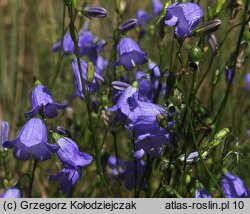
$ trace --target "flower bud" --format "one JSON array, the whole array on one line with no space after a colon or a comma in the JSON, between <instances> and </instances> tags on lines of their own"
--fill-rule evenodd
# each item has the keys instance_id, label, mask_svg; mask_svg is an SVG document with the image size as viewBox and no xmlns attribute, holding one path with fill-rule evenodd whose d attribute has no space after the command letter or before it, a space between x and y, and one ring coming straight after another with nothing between
<instances>
[{"instance_id":1,"label":"flower bud","mask_svg":"<svg viewBox=\"0 0 250 214\"><path fill-rule=\"evenodd\" d=\"M208 42L212 50L217 53L218 49L218 42L216 36L214 34L210 34L208 37Z\"/></svg>"},{"instance_id":2,"label":"flower bud","mask_svg":"<svg viewBox=\"0 0 250 214\"><path fill-rule=\"evenodd\" d=\"M128 20L120 25L119 25L118 29L122 32L126 32L135 28L138 24L138 23L137 19L130 19Z\"/></svg>"},{"instance_id":3,"label":"flower bud","mask_svg":"<svg viewBox=\"0 0 250 214\"><path fill-rule=\"evenodd\" d=\"M215 72L213 79L212 85L213 83L214 87L218 82L219 81L219 77L220 71L217 69Z\"/></svg>"},{"instance_id":4,"label":"flower bud","mask_svg":"<svg viewBox=\"0 0 250 214\"><path fill-rule=\"evenodd\" d=\"M213 20L208 22L204 25L200 27L193 31L193 36L204 36L209 34L218 30L221 24L221 20L219 19L215 19Z\"/></svg>"},{"instance_id":5,"label":"flower bud","mask_svg":"<svg viewBox=\"0 0 250 214\"><path fill-rule=\"evenodd\" d=\"M84 11L84 15L88 16L86 17L99 18L103 18L107 16L107 12L106 9L105 9L101 7L85 7L83 13Z\"/></svg>"},{"instance_id":6,"label":"flower bud","mask_svg":"<svg viewBox=\"0 0 250 214\"><path fill-rule=\"evenodd\" d=\"M92 62L88 62L87 71L87 79L89 83L93 83L92 82L94 78L94 73L95 69L93 63Z\"/></svg>"},{"instance_id":7,"label":"flower bud","mask_svg":"<svg viewBox=\"0 0 250 214\"><path fill-rule=\"evenodd\" d=\"M118 81L113 81L112 84L111 84L114 89L123 91L129 87L130 85L124 82Z\"/></svg>"},{"instance_id":8,"label":"flower bud","mask_svg":"<svg viewBox=\"0 0 250 214\"><path fill-rule=\"evenodd\" d=\"M229 128L225 128L216 133L214 139L217 140L223 140L227 137L228 137L231 132Z\"/></svg>"},{"instance_id":9,"label":"flower bud","mask_svg":"<svg viewBox=\"0 0 250 214\"><path fill-rule=\"evenodd\" d=\"M213 14L214 17L218 16L221 11L222 8L226 1L227 0L216 0L214 7Z\"/></svg>"}]
</instances>

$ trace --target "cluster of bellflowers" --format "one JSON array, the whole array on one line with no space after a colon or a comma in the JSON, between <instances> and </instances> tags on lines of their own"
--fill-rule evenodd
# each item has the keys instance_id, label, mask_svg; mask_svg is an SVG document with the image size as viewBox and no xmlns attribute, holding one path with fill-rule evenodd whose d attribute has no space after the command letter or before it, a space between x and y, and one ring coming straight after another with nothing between
<instances>
[{"instance_id":1,"label":"cluster of bellflowers","mask_svg":"<svg viewBox=\"0 0 250 214\"><path fill-rule=\"evenodd\" d=\"M123 71L125 78L115 79L111 84L113 88L113 104L106 108L108 112L114 114L114 122L122 122L127 131L128 141L132 142L134 148L132 156L129 160L124 160L118 157L109 156L107 162L113 176L122 181L127 189L131 190L136 187L146 191L148 185L145 178L147 169L146 158L156 158L165 155L163 151L168 149L175 144L177 136L173 130L176 124L174 113L168 105L160 105L155 101L155 97L165 92L168 86L164 83L160 83L161 71L157 64L150 60L147 53L134 38L127 36L127 32L139 27L139 41L145 34L148 25L158 17L162 18L164 26L174 28L174 33L177 40L183 41L188 37L201 35L205 32L213 32L221 25L220 20L213 20L200 27L203 16L203 12L199 5L192 3L175 3L164 6L160 0L152 0L152 9L151 13L141 10L137 11L136 18L129 19L118 26L119 35L116 47L118 59L110 64ZM48 180L58 182L62 193L72 193L77 183L80 179L83 171L94 160L91 155L81 151L69 132L59 125L56 132L50 131L54 143L49 142L47 121L56 117L59 110L63 110L70 104L66 101L57 103L49 90L37 79L31 93L31 109L23 114L28 118L14 140L9 139L10 125L5 121L0 121L0 149L5 151L12 149L15 158L22 161L33 159L35 164L51 159L53 155L57 156L61 164L61 170L53 175L48 175ZM52 51L62 53L64 57L71 59L71 68L74 79L75 90L73 96L84 100L86 95L98 92L101 85L107 83L104 72L107 68L108 62L102 55L102 51L107 42L91 33L88 27L84 26L79 33L77 40L71 38L72 32L66 32L62 39L53 46ZM250 197L250 192L242 180L231 172L225 172L222 177L221 185L225 197ZM107 16L107 11L100 7L86 7L81 11L87 18L103 18ZM17 181L17 185L10 186L2 193L1 198L17 198L22 197L22 191ZM202 185L195 189L195 198L207 198L212 197ZM213 51L218 51L218 43L215 35L211 34L208 39ZM199 158L198 152L196 151L184 158L186 163L193 162ZM229 66L226 72L226 82L232 82L232 70ZM245 76L245 89L250 92L250 73Z\"/></svg>"},{"instance_id":2,"label":"cluster of bellflowers","mask_svg":"<svg viewBox=\"0 0 250 214\"><path fill-rule=\"evenodd\" d=\"M1 121L1 142L2 148L9 150L10 149L14 150L13 154L16 159L23 161L33 159L36 164L41 161L45 161L50 159L55 152L58 157L63 167L59 174L49 176L49 180L58 181L60 184L60 188L63 193L71 193L74 187L81 177L83 168L84 168L92 162L92 156L86 153L80 152L76 143L70 138L51 131L54 139L56 143L48 143L48 130L46 124L47 119L55 118L57 115L57 109L63 110L68 104L67 102L60 104L57 103L49 91L41 82L37 80L31 92L31 110L25 113L26 116L31 118L23 126L14 140L9 140L9 124L5 121ZM23 196L17 182L17 186L10 187L0 196L2 197L15 198Z\"/></svg>"},{"instance_id":3,"label":"cluster of bellflowers","mask_svg":"<svg viewBox=\"0 0 250 214\"><path fill-rule=\"evenodd\" d=\"M221 184L224 196L224 197L229 198L249 198L250 196L250 192L249 190L242 180L237 176L230 172L226 171L225 172L224 174L223 172ZM209 194L205 187L201 187L196 189L195 190L195 198L212 198L211 194Z\"/></svg>"}]
</instances>

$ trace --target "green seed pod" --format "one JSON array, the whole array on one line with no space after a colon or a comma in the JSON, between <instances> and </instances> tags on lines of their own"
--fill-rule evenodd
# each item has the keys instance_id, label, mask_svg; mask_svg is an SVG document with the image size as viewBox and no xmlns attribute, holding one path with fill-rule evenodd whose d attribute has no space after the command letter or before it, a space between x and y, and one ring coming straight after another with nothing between
<instances>
[{"instance_id":1,"label":"green seed pod","mask_svg":"<svg viewBox=\"0 0 250 214\"><path fill-rule=\"evenodd\" d=\"M224 4L225 4L226 0L216 0L214 7L213 14L214 17L217 17L220 13Z\"/></svg>"},{"instance_id":2,"label":"green seed pod","mask_svg":"<svg viewBox=\"0 0 250 214\"><path fill-rule=\"evenodd\" d=\"M217 140L223 140L230 135L231 132L229 128L225 128L216 133L214 139Z\"/></svg>"},{"instance_id":3,"label":"green seed pod","mask_svg":"<svg viewBox=\"0 0 250 214\"><path fill-rule=\"evenodd\" d=\"M201 61L203 57L203 53L201 49L197 46L193 47L189 50L189 61L194 62L199 62Z\"/></svg>"},{"instance_id":4,"label":"green seed pod","mask_svg":"<svg viewBox=\"0 0 250 214\"><path fill-rule=\"evenodd\" d=\"M71 0L71 5L74 10L77 10L78 6L78 0Z\"/></svg>"},{"instance_id":5,"label":"green seed pod","mask_svg":"<svg viewBox=\"0 0 250 214\"><path fill-rule=\"evenodd\" d=\"M93 83L92 82L94 78L94 69L95 71L94 66L92 62L88 62L87 71L87 79L89 83Z\"/></svg>"},{"instance_id":6,"label":"green seed pod","mask_svg":"<svg viewBox=\"0 0 250 214\"><path fill-rule=\"evenodd\" d=\"M185 179L185 183L188 184L191 182L191 176L189 175L187 175Z\"/></svg>"}]
</instances>

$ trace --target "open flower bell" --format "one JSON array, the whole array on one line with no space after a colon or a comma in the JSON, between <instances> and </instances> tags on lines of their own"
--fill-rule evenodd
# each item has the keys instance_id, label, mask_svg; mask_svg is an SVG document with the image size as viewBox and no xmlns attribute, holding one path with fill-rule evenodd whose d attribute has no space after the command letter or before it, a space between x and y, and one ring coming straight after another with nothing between
<instances>
[{"instance_id":1,"label":"open flower bell","mask_svg":"<svg viewBox=\"0 0 250 214\"><path fill-rule=\"evenodd\" d=\"M51 158L52 154L58 150L58 146L54 144L49 144L47 138L47 129L45 125L41 120L37 118L33 118L28 121L23 127L19 133L16 139L11 141L5 141L3 145L3 147L7 148L8 149L14 149L14 156L18 159L23 160L27 160L33 157L37 160L43 161L48 159Z\"/></svg>"},{"instance_id":2,"label":"open flower bell","mask_svg":"<svg viewBox=\"0 0 250 214\"><path fill-rule=\"evenodd\" d=\"M79 169L63 168L60 172L54 175L49 175L49 180L52 181L59 181L60 189L62 192L63 193L71 193L73 190L75 186L81 177L81 170Z\"/></svg>"},{"instance_id":3,"label":"open flower bell","mask_svg":"<svg viewBox=\"0 0 250 214\"><path fill-rule=\"evenodd\" d=\"M196 4L192 3L174 3L174 4L167 8L165 19L165 25L170 26L175 26L175 34L178 38L182 38L183 39L191 35L193 29L196 28L201 21L203 16L203 12L201 8Z\"/></svg>"},{"instance_id":4,"label":"open flower bell","mask_svg":"<svg viewBox=\"0 0 250 214\"><path fill-rule=\"evenodd\" d=\"M123 37L125 38L122 38L117 47L117 51L118 51L120 59L117 61L117 65L121 65L123 66L125 70L129 71L133 69L136 65L137 64L143 64L147 62L147 53L142 51L139 46L133 39L127 37Z\"/></svg>"},{"instance_id":5,"label":"open flower bell","mask_svg":"<svg viewBox=\"0 0 250 214\"><path fill-rule=\"evenodd\" d=\"M87 165L89 165L92 161L93 160L92 156L86 153L82 152L80 152L78 147L76 143L71 139L67 137L60 136L59 134L55 133L53 135L54 139L57 139L57 144L58 144L60 148L57 152L57 154L61 162L65 168L73 168L78 169L78 168L82 169Z\"/></svg>"},{"instance_id":6,"label":"open flower bell","mask_svg":"<svg viewBox=\"0 0 250 214\"><path fill-rule=\"evenodd\" d=\"M35 84L35 86L32 91L31 98L31 103L32 109L28 112L25 113L26 116L32 117L37 114L40 113L42 117L49 118L53 118L57 116L57 109L63 109L67 107L68 103L66 102L62 103L64 104L59 104L54 101L54 99L51 94L45 86L41 84L41 82L37 80Z\"/></svg>"},{"instance_id":7,"label":"open flower bell","mask_svg":"<svg viewBox=\"0 0 250 214\"><path fill-rule=\"evenodd\" d=\"M20 189L16 187L10 187L4 191L1 196L1 198L22 198L22 194Z\"/></svg>"}]
</instances>

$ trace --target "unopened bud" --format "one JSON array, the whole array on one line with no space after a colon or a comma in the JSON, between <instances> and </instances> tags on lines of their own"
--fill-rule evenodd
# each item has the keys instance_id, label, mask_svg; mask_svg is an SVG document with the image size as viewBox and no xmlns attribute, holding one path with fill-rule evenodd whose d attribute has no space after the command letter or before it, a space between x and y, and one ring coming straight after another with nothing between
<instances>
[{"instance_id":1,"label":"unopened bud","mask_svg":"<svg viewBox=\"0 0 250 214\"><path fill-rule=\"evenodd\" d=\"M126 32L135 28L138 24L138 23L137 19L130 19L128 20L120 25L119 25L118 29L122 32Z\"/></svg>"},{"instance_id":2,"label":"unopened bud","mask_svg":"<svg viewBox=\"0 0 250 214\"><path fill-rule=\"evenodd\" d=\"M221 24L221 20L219 19L215 19L213 20L208 22L204 25L200 27L193 31L193 36L204 36L209 34L218 30Z\"/></svg>"},{"instance_id":3,"label":"unopened bud","mask_svg":"<svg viewBox=\"0 0 250 214\"><path fill-rule=\"evenodd\" d=\"M124 82L118 81L113 81L112 84L111 84L114 89L122 91L126 90L130 85Z\"/></svg>"},{"instance_id":4,"label":"unopened bud","mask_svg":"<svg viewBox=\"0 0 250 214\"><path fill-rule=\"evenodd\" d=\"M217 140L223 140L227 137L228 137L231 132L229 128L225 128L216 133L214 139Z\"/></svg>"},{"instance_id":5,"label":"unopened bud","mask_svg":"<svg viewBox=\"0 0 250 214\"><path fill-rule=\"evenodd\" d=\"M214 52L217 52L218 50L218 42L216 36L214 34L210 34L208 37L208 42L211 48Z\"/></svg>"},{"instance_id":6,"label":"unopened bud","mask_svg":"<svg viewBox=\"0 0 250 214\"><path fill-rule=\"evenodd\" d=\"M83 9L84 14L88 17L97 18L103 18L107 16L107 12L106 9L105 9L101 7L87 7Z\"/></svg>"}]
</instances>

